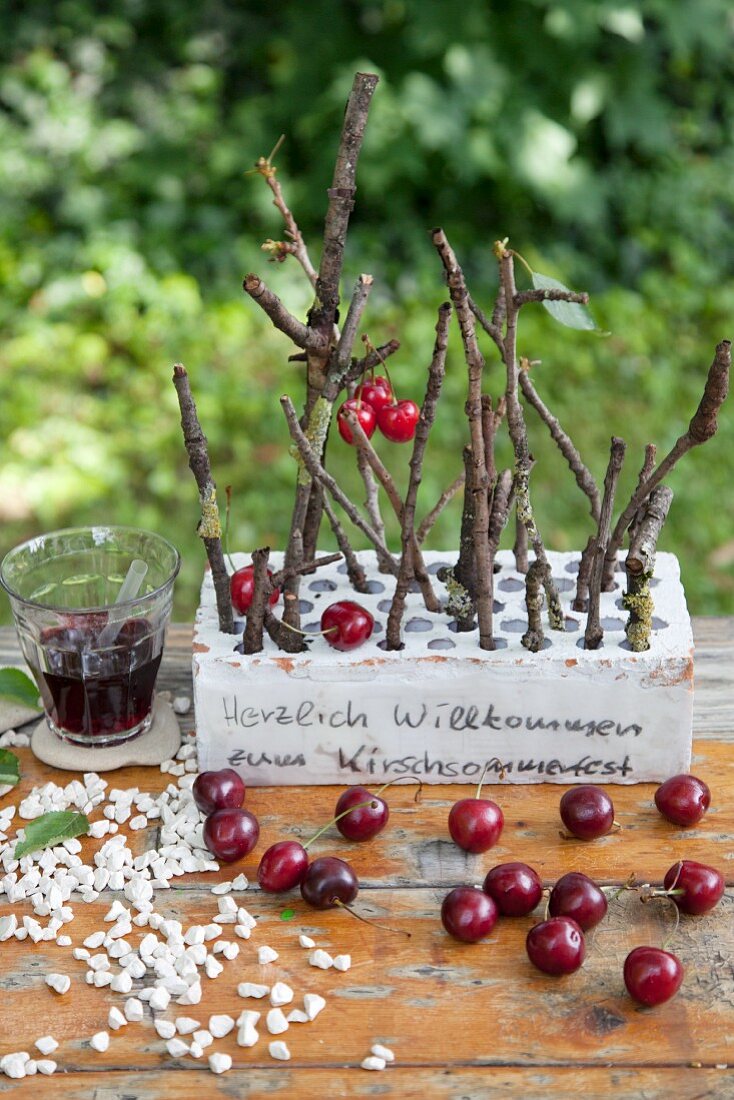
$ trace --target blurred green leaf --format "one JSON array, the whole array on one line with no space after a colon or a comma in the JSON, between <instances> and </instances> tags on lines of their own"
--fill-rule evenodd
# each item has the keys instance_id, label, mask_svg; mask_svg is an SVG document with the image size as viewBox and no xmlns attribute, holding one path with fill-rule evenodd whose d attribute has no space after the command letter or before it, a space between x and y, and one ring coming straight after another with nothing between
<instances>
[{"instance_id":1,"label":"blurred green leaf","mask_svg":"<svg viewBox=\"0 0 734 1100\"><path fill-rule=\"evenodd\" d=\"M8 750L4 749L0 749L0 785L5 785L14 786L19 782L20 776L20 762L17 756Z\"/></svg>"},{"instance_id":2,"label":"blurred green leaf","mask_svg":"<svg viewBox=\"0 0 734 1100\"><path fill-rule=\"evenodd\" d=\"M586 307L578 303L554 300L545 300L541 303L547 311L556 320L566 327L588 331L596 330L597 326ZM568 291L569 289L560 282L550 277L533 272L532 281L534 289Z\"/></svg>"},{"instance_id":3,"label":"blurred green leaf","mask_svg":"<svg viewBox=\"0 0 734 1100\"><path fill-rule=\"evenodd\" d=\"M38 687L28 675L16 668L0 668L0 698L8 699L34 709L38 709L38 700L39 696Z\"/></svg>"}]
</instances>

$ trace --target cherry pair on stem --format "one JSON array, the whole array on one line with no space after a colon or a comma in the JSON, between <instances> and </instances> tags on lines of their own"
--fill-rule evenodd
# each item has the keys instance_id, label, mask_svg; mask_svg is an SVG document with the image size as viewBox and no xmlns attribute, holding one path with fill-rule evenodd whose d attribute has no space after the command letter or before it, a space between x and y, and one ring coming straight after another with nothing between
<instances>
[{"instance_id":1,"label":"cherry pair on stem","mask_svg":"<svg viewBox=\"0 0 734 1100\"><path fill-rule=\"evenodd\" d=\"M372 376L358 387L353 398L346 399L337 412L337 425L339 433L347 444L355 445L355 438L347 415L350 411L355 415L367 438L371 438L377 428L390 442L403 443L413 440L420 415L420 408L411 400L397 400L385 366L386 376Z\"/></svg>"}]
</instances>

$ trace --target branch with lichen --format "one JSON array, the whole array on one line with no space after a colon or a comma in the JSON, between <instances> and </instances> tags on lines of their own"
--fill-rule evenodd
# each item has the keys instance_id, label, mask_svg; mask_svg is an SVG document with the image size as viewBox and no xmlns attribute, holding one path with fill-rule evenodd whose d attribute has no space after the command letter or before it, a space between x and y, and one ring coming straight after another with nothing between
<instances>
[{"instance_id":1,"label":"branch with lichen","mask_svg":"<svg viewBox=\"0 0 734 1100\"><path fill-rule=\"evenodd\" d=\"M420 553L415 534L415 515L417 496L422 478L422 467L428 438L435 419L437 405L441 392L444 375L451 307L450 303L444 303L439 307L434 347L425 394L414 438L413 449L409 465L410 469L409 480L401 515L401 557L396 586L386 624L386 646L388 650L402 649L401 626L404 611L405 601Z\"/></svg>"},{"instance_id":2,"label":"branch with lichen","mask_svg":"<svg viewBox=\"0 0 734 1100\"><path fill-rule=\"evenodd\" d=\"M173 365L173 381L178 397L184 441L189 460L189 465L198 486L201 511L201 517L197 530L204 543L213 581L220 629L223 633L234 633L234 628L229 579L222 546L220 518L216 498L216 487L212 474L206 438L201 428L186 369L181 363Z\"/></svg>"},{"instance_id":3,"label":"branch with lichen","mask_svg":"<svg viewBox=\"0 0 734 1100\"><path fill-rule=\"evenodd\" d=\"M538 652L543 648L544 634L542 623L542 611L544 600L544 589L547 583L550 564L535 559L529 566L526 577L525 597L528 616L528 628L521 638L522 645L531 652Z\"/></svg>"},{"instance_id":4,"label":"branch with lichen","mask_svg":"<svg viewBox=\"0 0 734 1100\"><path fill-rule=\"evenodd\" d=\"M717 345L714 357L708 373L703 395L685 433L680 436L672 448L660 463L635 491L627 505L619 517L610 538L605 562L604 589L609 590L613 587L617 553L629 525L633 520L639 508L673 468L680 458L693 448L705 443L716 433L718 426L718 413L728 394L731 363L731 341L723 340Z\"/></svg>"},{"instance_id":5,"label":"branch with lichen","mask_svg":"<svg viewBox=\"0 0 734 1100\"><path fill-rule=\"evenodd\" d=\"M455 617L457 632L469 632L475 629L476 601L476 556L474 550L474 539L476 494L474 488L474 475L475 467L471 447L467 446L463 449L464 473L464 496L460 532L458 560L454 566L441 568L438 574L439 578L446 586L448 598L446 608L447 612Z\"/></svg>"},{"instance_id":6,"label":"branch with lichen","mask_svg":"<svg viewBox=\"0 0 734 1100\"><path fill-rule=\"evenodd\" d=\"M587 621L583 646L587 649L597 649L601 644L604 634L600 619L600 608L604 563L610 535L615 492L625 455L626 446L622 438L612 437L610 451L610 456L604 481L604 489L597 532L594 542L594 550L589 589Z\"/></svg>"},{"instance_id":7,"label":"branch with lichen","mask_svg":"<svg viewBox=\"0 0 734 1100\"><path fill-rule=\"evenodd\" d=\"M630 613L625 629L626 637L631 649L637 653L649 649L654 604L650 588L650 581L654 573L658 539L668 514L673 497L672 491L666 486L658 486L651 494L633 535L625 564L627 579L627 591L623 598L623 605Z\"/></svg>"}]
</instances>

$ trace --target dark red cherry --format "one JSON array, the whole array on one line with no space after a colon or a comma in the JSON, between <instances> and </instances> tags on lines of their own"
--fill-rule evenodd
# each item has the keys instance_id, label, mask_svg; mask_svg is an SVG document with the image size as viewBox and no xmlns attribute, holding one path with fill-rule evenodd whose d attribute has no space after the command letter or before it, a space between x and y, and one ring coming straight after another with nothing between
<instances>
[{"instance_id":1,"label":"dark red cherry","mask_svg":"<svg viewBox=\"0 0 734 1100\"><path fill-rule=\"evenodd\" d=\"M336 857L322 857L313 861L309 866L301 883L301 893L304 900L310 905L318 909L332 908L341 903L347 906L357 897L359 886L356 874L347 862Z\"/></svg>"},{"instance_id":2,"label":"dark red cherry","mask_svg":"<svg viewBox=\"0 0 734 1100\"><path fill-rule=\"evenodd\" d=\"M464 850L473 853L483 853L495 845L500 837L504 823L504 816L499 806L491 800L478 798L467 798L456 802L449 813L448 824L450 834L455 843Z\"/></svg>"},{"instance_id":3,"label":"dark red cherry","mask_svg":"<svg viewBox=\"0 0 734 1100\"><path fill-rule=\"evenodd\" d=\"M355 397L365 403L371 406L375 413L385 406L393 402L393 392L389 380L383 376L377 376L362 383L356 390Z\"/></svg>"},{"instance_id":4,"label":"dark red cherry","mask_svg":"<svg viewBox=\"0 0 734 1100\"><path fill-rule=\"evenodd\" d=\"M192 787L192 793L196 804L201 812L208 814L220 809L241 807L244 800L246 791L244 782L238 773L229 767L221 770L201 772L196 778Z\"/></svg>"},{"instance_id":5,"label":"dark red cherry","mask_svg":"<svg viewBox=\"0 0 734 1100\"><path fill-rule=\"evenodd\" d=\"M339 832L346 838L353 841L364 841L372 838L384 829L389 818L389 808L387 802L378 795L372 795L364 786L356 785L345 790L338 798L335 809L335 817L347 811L352 810L335 822Z\"/></svg>"},{"instance_id":6,"label":"dark red cherry","mask_svg":"<svg viewBox=\"0 0 734 1100\"><path fill-rule=\"evenodd\" d=\"M206 818L203 829L204 843L217 859L224 862L233 862L246 856L255 846L259 837L259 823L253 814L243 809L230 808L217 810Z\"/></svg>"},{"instance_id":7,"label":"dark red cherry","mask_svg":"<svg viewBox=\"0 0 734 1100\"><path fill-rule=\"evenodd\" d=\"M270 846L262 856L257 872L258 882L262 890L272 893L279 893L288 891L301 883L308 869L308 854L303 845L295 841L282 841Z\"/></svg>"},{"instance_id":8,"label":"dark red cherry","mask_svg":"<svg viewBox=\"0 0 734 1100\"><path fill-rule=\"evenodd\" d=\"M504 916L524 916L532 912L542 897L543 889L539 876L532 868L522 862L510 862L493 867L484 879L483 889L495 902L500 913Z\"/></svg>"},{"instance_id":9,"label":"dark red cherry","mask_svg":"<svg viewBox=\"0 0 734 1100\"><path fill-rule=\"evenodd\" d=\"M582 785L570 789L562 797L560 803L560 813L563 823L571 834L581 840L592 840L608 834L611 830L614 823L614 808L611 798L602 788L592 785Z\"/></svg>"},{"instance_id":10,"label":"dark red cherry","mask_svg":"<svg viewBox=\"0 0 734 1100\"><path fill-rule=\"evenodd\" d=\"M658 947L641 946L630 952L625 961L623 972L625 985L631 997L642 1005L650 1007L664 1003L676 994L682 982L684 973L682 965L676 956Z\"/></svg>"},{"instance_id":11,"label":"dark red cherry","mask_svg":"<svg viewBox=\"0 0 734 1100\"><path fill-rule=\"evenodd\" d=\"M710 790L705 782L689 774L681 774L666 780L655 792L655 803L660 813L669 821L679 826L688 827L695 825L703 818L710 805Z\"/></svg>"},{"instance_id":12,"label":"dark red cherry","mask_svg":"<svg viewBox=\"0 0 734 1100\"><path fill-rule=\"evenodd\" d=\"M670 894L681 912L693 915L700 915L713 909L722 898L725 887L724 878L716 869L692 860L682 860L670 867L664 878L664 887Z\"/></svg>"},{"instance_id":13,"label":"dark red cherry","mask_svg":"<svg viewBox=\"0 0 734 1100\"><path fill-rule=\"evenodd\" d=\"M526 940L526 948L529 959L537 968L547 974L556 976L574 973L582 964L585 957L585 942L583 934L577 923L569 917L554 917L535 925L528 933Z\"/></svg>"},{"instance_id":14,"label":"dark red cherry","mask_svg":"<svg viewBox=\"0 0 734 1100\"><path fill-rule=\"evenodd\" d=\"M355 441L352 430L345 414L348 409L355 414L367 438L371 437L375 430L377 423L375 410L368 404L355 398L351 398L344 402L340 407L337 413L337 425L339 433L346 443L353 445Z\"/></svg>"},{"instance_id":15,"label":"dark red cherry","mask_svg":"<svg viewBox=\"0 0 734 1100\"><path fill-rule=\"evenodd\" d=\"M371 636L374 624L373 616L362 606L352 601L344 600L332 604L324 610L320 622L321 630L328 644L338 650L345 652L359 647Z\"/></svg>"},{"instance_id":16,"label":"dark red cherry","mask_svg":"<svg viewBox=\"0 0 734 1100\"><path fill-rule=\"evenodd\" d=\"M377 414L377 425L382 434L389 440L398 443L404 443L413 439L420 416L420 408L411 400L402 400L392 404L388 404L381 408Z\"/></svg>"},{"instance_id":17,"label":"dark red cherry","mask_svg":"<svg viewBox=\"0 0 734 1100\"><path fill-rule=\"evenodd\" d=\"M608 905L606 894L589 878L580 872L571 872L559 879L551 892L549 900L549 912L552 917L565 916L573 918L584 932L596 926L606 915Z\"/></svg>"},{"instance_id":18,"label":"dark red cherry","mask_svg":"<svg viewBox=\"0 0 734 1100\"><path fill-rule=\"evenodd\" d=\"M230 589L231 601L236 611L241 614L246 614L252 603L254 592L254 568L251 564L234 572L230 578ZM269 598L269 606L274 606L278 601L280 594L280 589L274 589ZM272 578L272 571L268 570L268 576Z\"/></svg>"},{"instance_id":19,"label":"dark red cherry","mask_svg":"<svg viewBox=\"0 0 734 1100\"><path fill-rule=\"evenodd\" d=\"M463 886L454 889L444 898L441 910L441 920L446 931L457 940L468 943L475 943L487 936L492 930L498 918L498 908L494 900L482 891L473 887Z\"/></svg>"}]
</instances>

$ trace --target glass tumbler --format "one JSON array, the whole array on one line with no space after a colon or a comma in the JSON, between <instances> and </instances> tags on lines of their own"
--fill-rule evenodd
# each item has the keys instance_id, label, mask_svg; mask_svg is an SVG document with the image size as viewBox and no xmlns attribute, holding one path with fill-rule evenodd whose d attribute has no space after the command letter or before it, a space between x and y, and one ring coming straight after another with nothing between
<instances>
[{"instance_id":1,"label":"glass tumbler","mask_svg":"<svg viewBox=\"0 0 734 1100\"><path fill-rule=\"evenodd\" d=\"M0 582L8 593L22 651L39 687L49 727L61 738L74 743L103 746L121 743L142 733L150 727L154 686L163 651L165 631L170 618L174 581L181 563L177 549L160 535L132 528L95 526L62 530L39 536L11 550L0 564ZM143 561L148 568L136 597L117 602L131 563Z\"/></svg>"}]
</instances>

